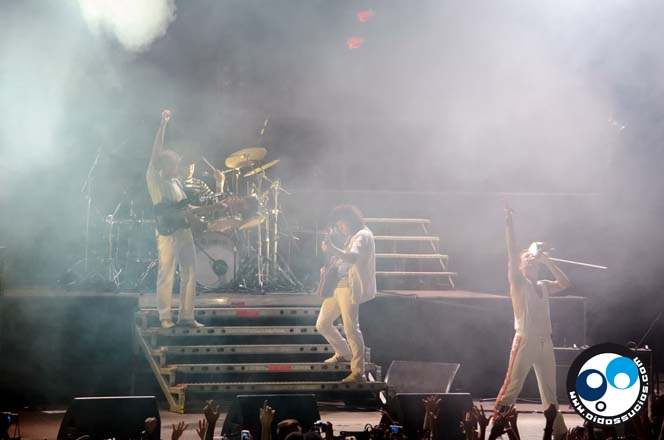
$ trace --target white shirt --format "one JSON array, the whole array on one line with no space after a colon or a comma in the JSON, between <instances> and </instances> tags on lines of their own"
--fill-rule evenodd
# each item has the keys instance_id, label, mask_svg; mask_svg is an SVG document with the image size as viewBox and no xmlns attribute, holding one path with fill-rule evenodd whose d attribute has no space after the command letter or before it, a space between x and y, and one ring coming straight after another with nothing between
<instances>
[{"instance_id":1,"label":"white shirt","mask_svg":"<svg viewBox=\"0 0 664 440\"><path fill-rule=\"evenodd\" d=\"M376 274L375 245L373 233L365 226L351 238L346 248L347 251L357 254L357 259L355 263L351 265L348 271L348 278L351 298L351 302L359 304L366 302L374 298L377 292L376 283Z\"/></svg>"},{"instance_id":2,"label":"white shirt","mask_svg":"<svg viewBox=\"0 0 664 440\"><path fill-rule=\"evenodd\" d=\"M515 330L517 334L521 336L544 337L551 337L552 331L549 302L549 290L548 285L552 281L544 280L536 281L537 287L527 278L523 277L519 286L523 299L522 307L519 310L515 308Z\"/></svg>"},{"instance_id":3,"label":"white shirt","mask_svg":"<svg viewBox=\"0 0 664 440\"><path fill-rule=\"evenodd\" d=\"M184 191L182 184L178 178L164 179L150 161L146 175L148 190L154 205L163 202L178 202L187 198L186 194Z\"/></svg>"}]
</instances>

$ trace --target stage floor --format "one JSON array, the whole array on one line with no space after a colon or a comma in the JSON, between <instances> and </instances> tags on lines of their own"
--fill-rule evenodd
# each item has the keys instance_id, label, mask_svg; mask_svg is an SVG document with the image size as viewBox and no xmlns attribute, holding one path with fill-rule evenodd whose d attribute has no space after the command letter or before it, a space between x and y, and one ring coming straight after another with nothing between
<instances>
[{"instance_id":1,"label":"stage floor","mask_svg":"<svg viewBox=\"0 0 664 440\"><path fill-rule=\"evenodd\" d=\"M56 439L65 408L53 408L49 411L25 411L20 413L20 422L22 440L33 440ZM376 425L380 419L380 413L376 411L351 410L331 404L319 403L319 409L322 419L333 423L336 436L341 431L362 431L366 424ZM518 423L522 440L541 440L544 423L544 417L541 411L541 405L525 403L518 405L519 412ZM184 420L189 426L182 436L182 440L199 440L194 429L199 419L203 418L202 412L180 415L162 409L160 413L162 422L161 438L166 439L170 438L172 430L172 425ZM568 427L582 425L582 419L575 413L567 408L563 408L564 417ZM220 430L226 415L222 414L219 419L215 433L215 439L219 439ZM493 401L483 401L481 403L487 413L493 406ZM478 406L481 402L475 402Z\"/></svg>"}]
</instances>

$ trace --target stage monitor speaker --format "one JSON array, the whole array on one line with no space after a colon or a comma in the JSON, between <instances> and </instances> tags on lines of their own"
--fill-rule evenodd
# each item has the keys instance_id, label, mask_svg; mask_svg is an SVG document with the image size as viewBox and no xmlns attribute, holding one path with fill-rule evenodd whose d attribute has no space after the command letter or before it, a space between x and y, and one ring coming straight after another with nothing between
<instances>
[{"instance_id":1,"label":"stage monitor speaker","mask_svg":"<svg viewBox=\"0 0 664 440\"><path fill-rule=\"evenodd\" d=\"M464 440L465 436L461 423L466 413L472 408L473 403L470 393L400 393L396 395L397 409L395 414L391 414L394 419L401 423L408 438L422 438L421 433L423 426L425 410L423 400L434 395L440 399L438 417L436 421L437 428L437 435L433 440Z\"/></svg>"},{"instance_id":2,"label":"stage monitor speaker","mask_svg":"<svg viewBox=\"0 0 664 440\"><path fill-rule=\"evenodd\" d=\"M315 395L311 394L266 394L264 395L237 395L227 415L222 428L222 433L230 437L239 436L241 430L248 429L257 439L260 431L259 411L266 400L269 406L275 410L275 415L272 425L272 438L277 439L276 428L278 422L287 419L297 419L304 432L309 431L314 423L320 419L320 415Z\"/></svg>"},{"instance_id":3,"label":"stage monitor speaker","mask_svg":"<svg viewBox=\"0 0 664 440\"><path fill-rule=\"evenodd\" d=\"M385 376L385 381L389 389L391 394L404 393L448 393L452 383L461 364L455 363L421 362L417 361L392 361Z\"/></svg>"},{"instance_id":4,"label":"stage monitor speaker","mask_svg":"<svg viewBox=\"0 0 664 440\"><path fill-rule=\"evenodd\" d=\"M75 439L83 435L89 435L92 440L113 438L119 440L140 438L144 427L145 418L154 417L157 421L157 428L152 438L159 439L161 431L160 417L158 405L154 396L118 396L116 397L93 397L75 398L70 405L64 416L57 436L57 440L66 440Z\"/></svg>"}]
</instances>

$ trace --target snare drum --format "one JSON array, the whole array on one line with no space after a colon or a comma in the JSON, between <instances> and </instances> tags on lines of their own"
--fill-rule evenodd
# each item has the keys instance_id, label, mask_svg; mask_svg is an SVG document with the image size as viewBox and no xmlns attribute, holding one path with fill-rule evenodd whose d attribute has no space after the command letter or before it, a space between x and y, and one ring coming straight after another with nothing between
<instances>
[{"instance_id":1,"label":"snare drum","mask_svg":"<svg viewBox=\"0 0 664 440\"><path fill-rule=\"evenodd\" d=\"M259 225L264 221L265 217L262 211L260 202L257 195L253 195L249 196L230 196L223 201L228 207L231 217L239 223L233 225L233 227L237 227L239 230L243 230L255 227Z\"/></svg>"},{"instance_id":2,"label":"snare drum","mask_svg":"<svg viewBox=\"0 0 664 440\"><path fill-rule=\"evenodd\" d=\"M232 281L235 273L234 250L234 244L230 237L224 234L208 231L204 231L196 241L196 279L198 284L206 288L216 288Z\"/></svg>"}]
</instances>

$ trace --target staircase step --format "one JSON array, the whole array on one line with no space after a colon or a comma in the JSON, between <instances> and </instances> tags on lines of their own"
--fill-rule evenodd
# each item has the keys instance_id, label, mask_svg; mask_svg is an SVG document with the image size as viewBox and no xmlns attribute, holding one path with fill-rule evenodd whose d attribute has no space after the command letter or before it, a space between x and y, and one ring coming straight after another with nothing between
<instances>
[{"instance_id":1,"label":"staircase step","mask_svg":"<svg viewBox=\"0 0 664 440\"><path fill-rule=\"evenodd\" d=\"M171 374L175 372L191 374L232 373L259 373L314 372L346 372L350 371L350 363L346 362L338 363L310 362L293 362L289 363L244 363L240 364L236 363L212 364L172 364L162 368L162 374ZM375 369L375 364L370 364L366 363L364 367L368 370Z\"/></svg>"},{"instance_id":2,"label":"staircase step","mask_svg":"<svg viewBox=\"0 0 664 440\"><path fill-rule=\"evenodd\" d=\"M424 224L428 225L431 224L430 219L405 218L404 218L364 218L365 223L380 223L403 224Z\"/></svg>"},{"instance_id":3,"label":"staircase step","mask_svg":"<svg viewBox=\"0 0 664 440\"><path fill-rule=\"evenodd\" d=\"M339 381L313 381L311 382L227 382L213 383L179 384L169 388L171 393L176 394L183 392L189 393L214 394L258 392L285 392L283 393L296 392L377 392L387 390L387 385L383 382L359 382L343 383Z\"/></svg>"},{"instance_id":4,"label":"staircase step","mask_svg":"<svg viewBox=\"0 0 664 440\"><path fill-rule=\"evenodd\" d=\"M378 276L449 276L456 276L459 275L455 272L429 272L407 271L377 271L376 274Z\"/></svg>"},{"instance_id":5,"label":"staircase step","mask_svg":"<svg viewBox=\"0 0 664 440\"><path fill-rule=\"evenodd\" d=\"M208 308L203 308L196 308L194 312L196 318L220 317L225 318L232 317L245 318L268 317L317 317L321 307L255 307L233 308L216 308L212 307ZM158 315L157 308L147 308L138 313L152 315Z\"/></svg>"},{"instance_id":6,"label":"staircase step","mask_svg":"<svg viewBox=\"0 0 664 440\"><path fill-rule=\"evenodd\" d=\"M319 335L315 326L223 326L219 327L211 326L198 328L178 327L177 326L169 329L159 328L149 328L143 331L145 336L179 337L230 336L278 336L291 335L295 336L302 335Z\"/></svg>"},{"instance_id":7,"label":"staircase step","mask_svg":"<svg viewBox=\"0 0 664 440\"><path fill-rule=\"evenodd\" d=\"M384 236L374 236L374 241L404 241L417 242L415 241L422 242L439 242L440 238L436 236L416 236L412 235L398 236Z\"/></svg>"},{"instance_id":8,"label":"staircase step","mask_svg":"<svg viewBox=\"0 0 664 440\"><path fill-rule=\"evenodd\" d=\"M269 382L277 380L282 381L331 381L340 380L351 372L349 362L331 364L320 362L259 362L253 363L186 364L171 364L160 368L160 372L167 380L170 386L174 386L178 383L194 383L215 381L236 382ZM382 373L378 365L367 362L365 366L366 371L379 379Z\"/></svg>"},{"instance_id":9,"label":"staircase step","mask_svg":"<svg viewBox=\"0 0 664 440\"><path fill-rule=\"evenodd\" d=\"M448 255L440 254L425 254L403 253L378 253L375 258L392 259L425 260L438 260L442 259L446 261L449 259Z\"/></svg>"},{"instance_id":10,"label":"staircase step","mask_svg":"<svg viewBox=\"0 0 664 440\"><path fill-rule=\"evenodd\" d=\"M158 356L164 354L191 355L201 355L201 356L218 354L235 355L240 355L255 354L259 355L278 354L333 354L334 351L329 344L287 344L281 345L266 344L262 345L196 345L174 346L165 346L150 350L153 356Z\"/></svg>"}]
</instances>

